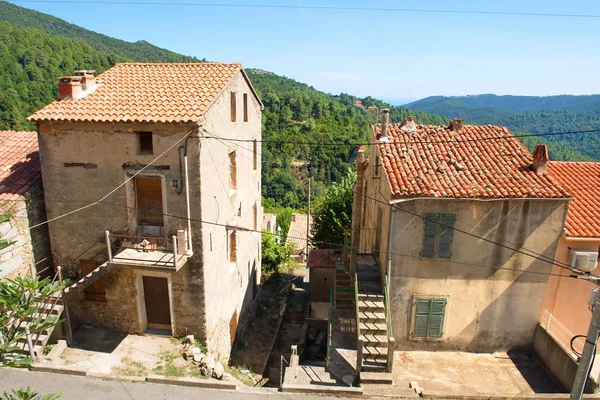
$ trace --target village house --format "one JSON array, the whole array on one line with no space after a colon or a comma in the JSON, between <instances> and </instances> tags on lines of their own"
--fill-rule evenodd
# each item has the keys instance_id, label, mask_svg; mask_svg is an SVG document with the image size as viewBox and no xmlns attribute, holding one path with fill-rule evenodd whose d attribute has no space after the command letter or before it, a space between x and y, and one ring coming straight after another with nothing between
<instances>
[{"instance_id":1,"label":"village house","mask_svg":"<svg viewBox=\"0 0 600 400\"><path fill-rule=\"evenodd\" d=\"M350 271L357 272L359 323L358 369L392 370L393 350L450 350L476 352L489 352L531 348L547 281L561 236L570 195L546 171L547 151L541 144L532 155L505 126L466 126L462 120L452 120L448 126L419 125L410 118L399 124L389 124L389 110L383 110L382 123L372 126L370 159L366 159L362 148L357 159L357 175L353 213L353 248Z\"/></svg>"},{"instance_id":2,"label":"village house","mask_svg":"<svg viewBox=\"0 0 600 400\"><path fill-rule=\"evenodd\" d=\"M573 272L563 266L568 266L598 275L597 264L600 245L600 188L597 183L600 177L600 163L588 162L563 162L549 161L546 172L566 189L573 198L569 205L564 231L560 238L555 260L560 264L552 267L553 276L549 277L540 315L540 324L536 332L535 347L536 352L547 368L564 387L570 390L577 368L576 355L573 350L581 353L586 336L581 337L574 341L571 349L571 341L575 335L586 335L591 321L591 314L587 300L591 290L595 285L585 280L572 278ZM600 378L600 362L595 361L588 382L587 392L591 393L598 385Z\"/></svg>"},{"instance_id":3,"label":"village house","mask_svg":"<svg viewBox=\"0 0 600 400\"><path fill-rule=\"evenodd\" d=\"M237 331L247 322L260 279L260 235L254 232L262 219L260 166L261 112L263 106L240 63L120 63L95 78L93 71L76 71L75 75L60 78L59 87L60 98L30 116L37 126L51 241L55 264L63 267L66 276L78 282L70 288L66 299L72 324L86 323L138 334L157 330L177 336L193 334L207 342L208 349L219 358L228 359ZM248 143L235 142L230 139L241 139Z\"/></svg>"},{"instance_id":4,"label":"village house","mask_svg":"<svg viewBox=\"0 0 600 400\"><path fill-rule=\"evenodd\" d=\"M52 255L50 249L47 225L36 226L46 220L45 204L41 177L37 135L34 131L0 131L0 279L11 279L20 276L39 273L43 276L50 276L53 272Z\"/></svg>"},{"instance_id":5,"label":"village house","mask_svg":"<svg viewBox=\"0 0 600 400\"><path fill-rule=\"evenodd\" d=\"M291 255L295 261L299 263L303 263L307 261L309 246L307 240L311 231L313 220L308 218L310 217L306 214L293 214L288 231L286 242L288 244L294 244L294 249Z\"/></svg>"}]
</instances>

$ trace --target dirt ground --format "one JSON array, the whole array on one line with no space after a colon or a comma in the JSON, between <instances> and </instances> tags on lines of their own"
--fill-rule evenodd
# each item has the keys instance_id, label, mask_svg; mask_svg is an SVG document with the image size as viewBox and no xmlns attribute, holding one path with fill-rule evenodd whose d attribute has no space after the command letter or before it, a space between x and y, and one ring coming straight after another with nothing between
<instances>
[{"instance_id":1,"label":"dirt ground","mask_svg":"<svg viewBox=\"0 0 600 400\"><path fill-rule=\"evenodd\" d=\"M59 364L96 373L131 376L145 376L149 374L155 374L177 376L196 376L197 372L180 355L179 340L170 337L149 335L141 336L121 333L102 328L82 326L74 334L74 341L53 364Z\"/></svg>"},{"instance_id":2,"label":"dirt ground","mask_svg":"<svg viewBox=\"0 0 600 400\"><path fill-rule=\"evenodd\" d=\"M488 395L513 397L519 395L539 393L560 393L559 389L534 356L526 353L517 353L509 355L505 353L481 354L458 352L424 352L414 351L408 352L396 351L394 361L393 376L396 386L400 388L408 387L409 381L416 381L423 388L426 395L441 394L448 395Z\"/></svg>"}]
</instances>

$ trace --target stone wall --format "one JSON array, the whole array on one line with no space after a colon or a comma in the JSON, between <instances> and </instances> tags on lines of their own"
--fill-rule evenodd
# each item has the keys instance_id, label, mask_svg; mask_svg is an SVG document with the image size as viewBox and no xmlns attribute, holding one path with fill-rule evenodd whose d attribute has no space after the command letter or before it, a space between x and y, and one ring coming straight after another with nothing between
<instances>
[{"instance_id":1,"label":"stone wall","mask_svg":"<svg viewBox=\"0 0 600 400\"><path fill-rule=\"evenodd\" d=\"M18 276L25 276L31 272L31 267L34 263L33 249L31 242L31 237L28 230L29 224L27 216L27 206L25 200L21 201L9 202L1 212L11 214L10 220L0 224L0 239L11 244L0 250L0 279L13 279Z\"/></svg>"}]
</instances>

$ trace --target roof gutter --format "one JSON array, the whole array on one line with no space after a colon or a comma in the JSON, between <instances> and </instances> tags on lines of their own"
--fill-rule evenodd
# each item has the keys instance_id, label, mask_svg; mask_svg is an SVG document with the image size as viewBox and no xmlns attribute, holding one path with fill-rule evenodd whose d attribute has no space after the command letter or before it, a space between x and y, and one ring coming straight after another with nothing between
<instances>
[{"instance_id":1,"label":"roof gutter","mask_svg":"<svg viewBox=\"0 0 600 400\"><path fill-rule=\"evenodd\" d=\"M543 198L517 197L495 198L465 198L443 197L414 197L410 198L391 199L388 204L395 204L402 203L410 201L423 200L449 200L478 201L487 202L494 201L517 200L535 200L556 201L560 201L562 200L567 201L576 200L573 198Z\"/></svg>"},{"instance_id":2,"label":"roof gutter","mask_svg":"<svg viewBox=\"0 0 600 400\"><path fill-rule=\"evenodd\" d=\"M598 237L587 238L583 237L567 237L565 234L564 239L568 241L579 242L587 241L592 242L600 242L600 238Z\"/></svg>"}]
</instances>

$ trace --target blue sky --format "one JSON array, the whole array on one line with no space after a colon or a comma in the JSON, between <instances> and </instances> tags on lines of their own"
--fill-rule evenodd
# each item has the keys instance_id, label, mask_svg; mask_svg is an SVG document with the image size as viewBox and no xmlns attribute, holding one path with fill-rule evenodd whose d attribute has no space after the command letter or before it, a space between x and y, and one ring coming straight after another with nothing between
<instances>
[{"instance_id":1,"label":"blue sky","mask_svg":"<svg viewBox=\"0 0 600 400\"><path fill-rule=\"evenodd\" d=\"M600 18L560 18L550 17L335 10L200 7L167 5L149 5L22 3L14 3L44 12L94 31L128 41L143 40L174 51L214 61L242 61L245 67L259 67L309 84L320 90L337 94L341 92L386 99L398 104L432 95L460 95L486 93L528 95L579 94L600 93ZM512 0L495 1L375 0L177 0L181 2L253 4L274 4L357 7L406 8L583 14L600 15L600 1ZM178 1L161 0L164 4Z\"/></svg>"}]
</instances>

